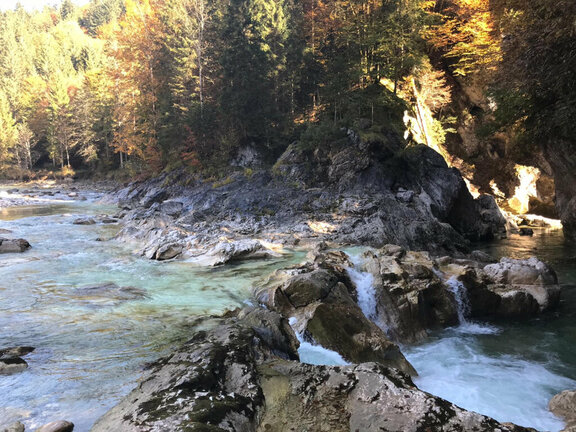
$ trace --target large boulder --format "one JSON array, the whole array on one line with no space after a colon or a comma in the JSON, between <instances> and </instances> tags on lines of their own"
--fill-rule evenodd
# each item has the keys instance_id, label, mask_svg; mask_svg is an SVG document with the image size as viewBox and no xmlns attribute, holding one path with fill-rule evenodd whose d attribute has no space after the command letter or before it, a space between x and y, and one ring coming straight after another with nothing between
<instances>
[{"instance_id":1,"label":"large boulder","mask_svg":"<svg viewBox=\"0 0 576 432\"><path fill-rule=\"evenodd\" d=\"M415 375L416 371L404 357L396 344L391 342L385 332L365 316L358 304L357 288L352 281L347 270L353 266L347 255L342 252L321 252L313 257L313 261L278 273L263 287L257 290L256 296L259 302L291 319L295 329L305 339L337 352L348 361L356 363L370 361L377 361L387 366L397 368L407 373Z\"/></svg>"},{"instance_id":2,"label":"large boulder","mask_svg":"<svg viewBox=\"0 0 576 432\"><path fill-rule=\"evenodd\" d=\"M561 418L566 422L566 426L562 432L576 432L576 390L572 391L566 390L554 396L549 403L549 409L557 416Z\"/></svg>"},{"instance_id":3,"label":"large boulder","mask_svg":"<svg viewBox=\"0 0 576 432\"><path fill-rule=\"evenodd\" d=\"M405 343L412 343L424 339L427 335L427 329L458 324L458 316L454 296L446 287L437 271L437 265L427 252L408 251L395 245L388 245L375 252L369 251L363 255L363 268L373 276L376 301L376 313L380 324L394 340Z\"/></svg>"},{"instance_id":4,"label":"large boulder","mask_svg":"<svg viewBox=\"0 0 576 432\"><path fill-rule=\"evenodd\" d=\"M333 367L306 365L288 359L295 358L294 335L282 317L268 310L242 312L236 317L217 320L209 329L200 331L176 353L151 365L136 388L94 425L92 432L109 431L211 431L215 432L314 431L367 431L416 432L429 431L528 432L526 428L500 423L485 416L464 410L442 399L420 391L406 374L377 363ZM206 321L202 327L210 327Z\"/></svg>"},{"instance_id":5,"label":"large boulder","mask_svg":"<svg viewBox=\"0 0 576 432\"><path fill-rule=\"evenodd\" d=\"M23 252L27 250L31 247L30 243L24 239L14 239L0 238L0 253L19 253Z\"/></svg>"},{"instance_id":6,"label":"large boulder","mask_svg":"<svg viewBox=\"0 0 576 432\"><path fill-rule=\"evenodd\" d=\"M274 326L284 320L272 312L260 311L259 317L251 316L246 322L233 318L222 321L214 329L196 332L193 338L176 353L158 361L146 371L137 388L94 425L92 432L160 430L171 431L195 430L200 431L252 431L257 429L259 414L265 405L257 371L257 362L266 360L272 356L276 358L298 358L293 346L294 334L289 339L273 337L289 330L284 322L283 329Z\"/></svg>"},{"instance_id":7,"label":"large boulder","mask_svg":"<svg viewBox=\"0 0 576 432\"><path fill-rule=\"evenodd\" d=\"M266 406L266 410L257 430L285 432L300 430L314 431L413 432L433 431L444 432L462 431L495 432L528 431L528 429L509 424L504 425L482 415L464 410L442 399L418 390L407 375L376 363L369 363L340 367L322 367L283 361L277 361L260 366L261 382Z\"/></svg>"}]
</instances>

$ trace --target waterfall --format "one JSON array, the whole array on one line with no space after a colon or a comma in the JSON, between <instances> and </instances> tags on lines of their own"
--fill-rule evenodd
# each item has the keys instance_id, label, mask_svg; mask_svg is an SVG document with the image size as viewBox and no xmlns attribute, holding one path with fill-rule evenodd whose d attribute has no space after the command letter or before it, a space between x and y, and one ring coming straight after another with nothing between
<instances>
[{"instance_id":1,"label":"waterfall","mask_svg":"<svg viewBox=\"0 0 576 432\"><path fill-rule=\"evenodd\" d=\"M377 306L376 293L374 286L374 280L372 274L358 270L360 262L357 258L352 258L353 263L355 264L355 268L348 268L347 271L350 278L356 287L358 304L365 316L370 320L377 323L378 317L376 307Z\"/></svg>"},{"instance_id":2,"label":"waterfall","mask_svg":"<svg viewBox=\"0 0 576 432\"><path fill-rule=\"evenodd\" d=\"M458 281L454 276L449 279L446 282L450 290L454 295L456 301L457 307L457 312L460 325L469 324L467 318L470 314L470 307L467 290L463 283L460 281Z\"/></svg>"},{"instance_id":3,"label":"waterfall","mask_svg":"<svg viewBox=\"0 0 576 432\"><path fill-rule=\"evenodd\" d=\"M453 293L456 302L459 325L456 329L459 333L476 334L492 334L499 333L501 330L494 326L486 324L480 324L469 320L471 309L466 286L454 276L445 281L450 291Z\"/></svg>"},{"instance_id":4,"label":"waterfall","mask_svg":"<svg viewBox=\"0 0 576 432\"><path fill-rule=\"evenodd\" d=\"M311 343L306 341L301 333L296 330L297 324L297 320L294 316L289 319L289 323L293 330L300 344L298 351L299 356L302 363L317 365L345 365L349 364L338 352L324 348L320 345Z\"/></svg>"}]
</instances>

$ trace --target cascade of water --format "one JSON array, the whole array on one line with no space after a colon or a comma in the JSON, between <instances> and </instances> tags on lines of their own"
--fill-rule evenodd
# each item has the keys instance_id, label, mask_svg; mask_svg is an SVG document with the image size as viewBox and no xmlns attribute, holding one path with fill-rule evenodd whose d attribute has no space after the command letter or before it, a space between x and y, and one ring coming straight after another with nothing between
<instances>
[{"instance_id":1,"label":"cascade of water","mask_svg":"<svg viewBox=\"0 0 576 432\"><path fill-rule=\"evenodd\" d=\"M352 259L352 260L356 267L347 269L350 278L356 287L357 292L358 304L365 316L371 321L376 322L378 318L376 309L377 303L376 298L376 294L374 286L374 280L372 274L358 270L358 267L360 263L358 259Z\"/></svg>"},{"instance_id":2,"label":"cascade of water","mask_svg":"<svg viewBox=\"0 0 576 432\"><path fill-rule=\"evenodd\" d=\"M302 363L317 365L345 365L350 364L345 361L341 355L335 351L324 348L320 345L311 343L304 340L302 333L298 332L296 329L297 320L294 316L289 319L290 325L293 329L300 344L298 351L299 356Z\"/></svg>"},{"instance_id":3,"label":"cascade of water","mask_svg":"<svg viewBox=\"0 0 576 432\"><path fill-rule=\"evenodd\" d=\"M457 280L455 277L452 277L446 281L446 282L451 291L454 295L456 301L457 307L458 318L461 325L469 323L467 319L470 313L470 306L468 298L468 294L466 288L462 282Z\"/></svg>"}]
</instances>

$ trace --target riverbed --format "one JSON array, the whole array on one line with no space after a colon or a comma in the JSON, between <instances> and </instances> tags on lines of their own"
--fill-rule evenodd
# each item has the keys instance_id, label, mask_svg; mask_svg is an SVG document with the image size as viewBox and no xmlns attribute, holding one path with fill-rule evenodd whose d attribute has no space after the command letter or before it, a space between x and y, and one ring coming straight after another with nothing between
<instances>
[{"instance_id":1,"label":"riverbed","mask_svg":"<svg viewBox=\"0 0 576 432\"><path fill-rule=\"evenodd\" d=\"M213 268L204 268L183 261L157 262L137 256L129 245L108 241L119 228L114 224L74 225L73 221L80 216L113 213L116 209L89 202L71 201L24 207L14 207L0 211L0 228L12 230L14 236L26 238L34 247L26 253L0 256L0 336L2 346L32 345L38 349L26 358L30 366L24 373L0 377L0 427L20 419L30 429L53 420L64 419L74 422L76 431L88 431L94 422L133 388L145 364L169 352L192 335L198 318L238 307L250 299L252 286L274 270L303 260L305 252L289 251L281 258ZM548 400L559 391L576 386L576 249L564 245L559 231L537 231L533 238L513 236L508 240L479 247L497 256L525 257L535 255L553 265L564 288L563 301L559 310L548 316L527 322L489 323L466 322L457 327L432 334L425 344L401 347L421 375L414 380L420 388L443 397L467 409L541 430L558 431L564 424L547 411ZM302 349L303 360L315 363L338 363L340 358L308 344ZM93 292L85 288L111 283L129 291ZM121 292L137 293L134 299L125 299Z\"/></svg>"},{"instance_id":2,"label":"riverbed","mask_svg":"<svg viewBox=\"0 0 576 432\"><path fill-rule=\"evenodd\" d=\"M94 422L133 388L145 364L167 353L191 336L196 318L226 311L240 306L250 298L251 286L274 270L301 260L304 253L293 253L277 259L209 269L185 262L156 262L137 256L129 246L106 240L112 237L119 227L112 225L74 225L73 221L79 217L117 211L91 202L68 202L25 207L13 207L0 211L0 228L12 230L12 236L26 238L34 247L23 254L0 255L0 346L33 346L37 349L26 358L30 367L23 373L0 377L0 427L21 420L29 430L53 420L65 419L73 422L79 432L88 431ZM86 288L110 283L135 289L109 293ZM126 300L122 292L142 293L141 298Z\"/></svg>"}]
</instances>

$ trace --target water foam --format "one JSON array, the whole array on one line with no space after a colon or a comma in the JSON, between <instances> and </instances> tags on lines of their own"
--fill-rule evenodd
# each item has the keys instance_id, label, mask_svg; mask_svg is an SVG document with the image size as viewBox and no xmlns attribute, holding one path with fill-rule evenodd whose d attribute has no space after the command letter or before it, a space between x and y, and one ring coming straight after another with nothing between
<instances>
[{"instance_id":1,"label":"water foam","mask_svg":"<svg viewBox=\"0 0 576 432\"><path fill-rule=\"evenodd\" d=\"M414 381L419 388L448 400L463 408L490 416L501 422L511 422L528 427L555 432L563 429L563 423L547 410L547 403L553 395L566 388L574 388L575 382L551 371L547 365L510 355L487 354L479 343L482 336L472 336L466 337L448 330L439 340L416 347L406 347L403 353L420 374Z\"/></svg>"},{"instance_id":2,"label":"water foam","mask_svg":"<svg viewBox=\"0 0 576 432\"><path fill-rule=\"evenodd\" d=\"M326 365L330 366L345 365L350 364L345 361L341 355L335 351L325 348L318 344L315 344L305 341L302 334L295 329L298 320L294 317L290 317L289 323L293 329L300 344L298 351L301 363L316 365Z\"/></svg>"},{"instance_id":3,"label":"water foam","mask_svg":"<svg viewBox=\"0 0 576 432\"><path fill-rule=\"evenodd\" d=\"M361 259L357 257L350 257L355 267L346 269L350 277L350 278L356 287L358 302L359 306L366 317L373 322L377 321L378 317L376 308L377 304L376 297L376 292L374 286L374 280L371 273L361 271L357 268L361 265Z\"/></svg>"}]
</instances>

